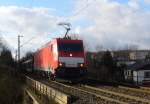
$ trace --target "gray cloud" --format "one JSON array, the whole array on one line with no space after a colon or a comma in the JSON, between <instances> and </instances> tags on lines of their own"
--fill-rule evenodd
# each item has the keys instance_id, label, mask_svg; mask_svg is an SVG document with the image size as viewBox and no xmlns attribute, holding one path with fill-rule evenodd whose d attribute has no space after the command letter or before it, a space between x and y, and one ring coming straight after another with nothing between
<instances>
[{"instance_id":1,"label":"gray cloud","mask_svg":"<svg viewBox=\"0 0 150 104\"><path fill-rule=\"evenodd\" d=\"M58 36L51 34L62 33L61 29L56 26L58 22L68 21L73 24L73 28L72 32L76 32L80 34L80 37L84 40L86 45L87 45L89 50L94 50L96 46L100 45L104 48L111 49L117 49L121 47L125 47L129 45L136 45L142 49L150 48L149 43L150 45L150 24L149 20L150 16L150 11L144 11L141 6L138 0L129 0L128 3L124 4L119 3L115 0L76 0L75 4L75 8L73 10L75 15L68 17L59 17L53 13L55 10L47 8L29 8L13 6L0 6L0 32L8 43L9 43L12 50L17 47L17 35L20 34L24 36L21 40L22 44L30 39L30 38L35 37L30 43L21 48L24 53L29 50L35 50L53 38Z\"/></svg>"},{"instance_id":2,"label":"gray cloud","mask_svg":"<svg viewBox=\"0 0 150 104\"><path fill-rule=\"evenodd\" d=\"M29 50L34 50L38 48L50 40L50 38L55 37L51 34L53 34L53 32L57 30L57 21L61 19L61 18L56 16L53 14L54 10L53 9L45 8L29 8L13 6L1 6L0 9L0 31L3 36L7 42L8 42L11 49L13 50L17 48L17 35L19 35L19 34L24 36L25 37L21 38L21 43L23 43L34 37L34 39L29 43L31 44L27 44L23 47L22 48L22 52L24 53Z\"/></svg>"},{"instance_id":3,"label":"gray cloud","mask_svg":"<svg viewBox=\"0 0 150 104\"><path fill-rule=\"evenodd\" d=\"M92 44L94 48L97 44L102 45L106 48L118 47L123 47L126 45L138 45L140 49L150 48L149 44L150 44L147 40L150 40L150 24L149 20L150 16L150 11L144 11L141 6L139 2L139 0L129 0L127 4L122 4L115 1L110 2L109 0L87 0L91 3L90 4L86 10L81 13L78 17L78 19L82 18L92 22L92 23L93 24L86 28L81 29L81 34L85 34L87 35L83 35L84 39L88 40L89 44ZM77 9L83 6L81 5L86 2L85 0L78 0L76 5L76 9ZM95 39L94 41L87 37L91 37Z\"/></svg>"},{"instance_id":4,"label":"gray cloud","mask_svg":"<svg viewBox=\"0 0 150 104\"><path fill-rule=\"evenodd\" d=\"M150 0L144 0L145 3L150 4Z\"/></svg>"}]
</instances>

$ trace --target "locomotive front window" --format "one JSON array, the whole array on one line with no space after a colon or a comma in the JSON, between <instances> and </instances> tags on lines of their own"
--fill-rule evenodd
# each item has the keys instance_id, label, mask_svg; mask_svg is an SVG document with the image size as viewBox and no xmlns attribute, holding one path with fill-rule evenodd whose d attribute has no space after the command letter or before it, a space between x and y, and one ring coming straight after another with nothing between
<instances>
[{"instance_id":1,"label":"locomotive front window","mask_svg":"<svg viewBox=\"0 0 150 104\"><path fill-rule=\"evenodd\" d=\"M83 47L82 44L77 43L79 44L71 43L63 43L59 44L59 48L58 46L59 51L83 51Z\"/></svg>"}]
</instances>

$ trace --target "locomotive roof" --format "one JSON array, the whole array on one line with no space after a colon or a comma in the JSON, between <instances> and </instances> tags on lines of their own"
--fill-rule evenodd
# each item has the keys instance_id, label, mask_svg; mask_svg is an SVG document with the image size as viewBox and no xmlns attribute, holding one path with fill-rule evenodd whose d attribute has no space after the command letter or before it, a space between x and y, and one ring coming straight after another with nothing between
<instances>
[{"instance_id":1,"label":"locomotive roof","mask_svg":"<svg viewBox=\"0 0 150 104\"><path fill-rule=\"evenodd\" d=\"M74 41L81 42L83 40L76 39L72 39L68 38L70 39L66 38L53 38L52 40L48 42L36 51L35 53L39 51L46 46L48 46L52 41L56 40L59 41L57 40L62 41L60 40L65 41Z\"/></svg>"},{"instance_id":2,"label":"locomotive roof","mask_svg":"<svg viewBox=\"0 0 150 104\"><path fill-rule=\"evenodd\" d=\"M75 39L70 39L60 38L56 38L56 40L58 40L62 41L60 40L65 41L81 41L83 40Z\"/></svg>"},{"instance_id":3,"label":"locomotive roof","mask_svg":"<svg viewBox=\"0 0 150 104\"><path fill-rule=\"evenodd\" d=\"M49 45L51 42L55 40L60 41L81 41L83 40L76 39L72 39L60 38L55 38L53 39L44 45L45 46Z\"/></svg>"}]
</instances>

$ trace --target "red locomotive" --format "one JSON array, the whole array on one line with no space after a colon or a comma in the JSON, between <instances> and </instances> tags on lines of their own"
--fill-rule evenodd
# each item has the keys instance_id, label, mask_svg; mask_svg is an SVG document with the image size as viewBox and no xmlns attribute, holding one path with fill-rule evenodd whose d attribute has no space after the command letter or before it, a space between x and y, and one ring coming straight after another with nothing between
<instances>
[{"instance_id":1,"label":"red locomotive","mask_svg":"<svg viewBox=\"0 0 150 104\"><path fill-rule=\"evenodd\" d=\"M26 65L24 65L24 70L29 69L38 75L47 76L51 78L51 79L55 79L55 77L62 78L66 78L70 80L73 79L77 79L84 78L87 72L87 69L85 55L84 49L83 42L82 40L72 39L71 38L67 33L69 32L70 28L70 24L66 24L62 23L58 25L63 25L65 28L67 30L65 35L64 38L58 38L54 39L48 43L42 48L40 49L31 56L29 60L28 60L22 63ZM28 66L31 68L26 68ZM32 60L31 58L32 57ZM31 62L30 60L31 59Z\"/></svg>"},{"instance_id":2,"label":"red locomotive","mask_svg":"<svg viewBox=\"0 0 150 104\"><path fill-rule=\"evenodd\" d=\"M87 71L86 65L85 54L83 45L83 41L81 40L74 40L66 38L58 38L54 39L50 42L45 45L44 47L37 51L34 55L34 71L42 73L43 75L47 75L51 77L50 78L54 79L56 77L62 78L77 79L85 76Z\"/></svg>"}]
</instances>

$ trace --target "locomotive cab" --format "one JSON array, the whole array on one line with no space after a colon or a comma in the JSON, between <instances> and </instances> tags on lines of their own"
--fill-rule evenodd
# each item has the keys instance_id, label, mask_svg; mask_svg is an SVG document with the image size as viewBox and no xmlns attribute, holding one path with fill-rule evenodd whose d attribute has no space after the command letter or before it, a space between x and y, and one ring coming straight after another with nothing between
<instances>
[{"instance_id":1,"label":"locomotive cab","mask_svg":"<svg viewBox=\"0 0 150 104\"><path fill-rule=\"evenodd\" d=\"M83 44L82 40L78 40L62 39L58 39L57 43L58 55L58 67L56 71L56 77L66 78L73 79L81 78L81 77L85 76L87 69L86 71L85 57Z\"/></svg>"}]
</instances>

